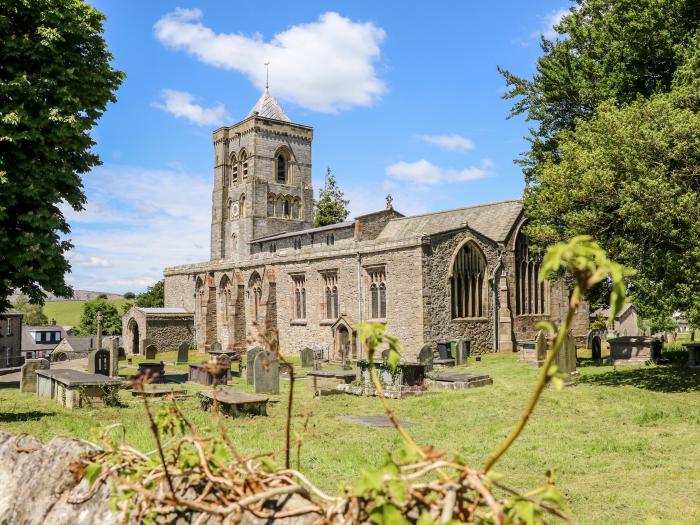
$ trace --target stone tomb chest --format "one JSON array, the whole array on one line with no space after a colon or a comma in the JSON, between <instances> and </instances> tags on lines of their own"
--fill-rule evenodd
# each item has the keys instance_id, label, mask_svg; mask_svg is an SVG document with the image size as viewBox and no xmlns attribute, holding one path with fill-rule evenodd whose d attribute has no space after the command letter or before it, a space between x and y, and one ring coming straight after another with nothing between
<instances>
[{"instance_id":1,"label":"stone tomb chest","mask_svg":"<svg viewBox=\"0 0 700 525\"><path fill-rule=\"evenodd\" d=\"M214 397L216 397L216 403L221 413L233 417L237 417L243 414L256 415L267 415L267 409L268 397L227 389L218 390L214 393L210 391L204 391L199 393L201 406L203 410L214 411L215 401Z\"/></svg>"},{"instance_id":2,"label":"stone tomb chest","mask_svg":"<svg viewBox=\"0 0 700 525\"><path fill-rule=\"evenodd\" d=\"M310 380L308 385L316 397L341 392L338 388L339 385L348 385L357 379L357 374L355 371L341 370L316 370L306 373Z\"/></svg>"},{"instance_id":3,"label":"stone tomb chest","mask_svg":"<svg viewBox=\"0 0 700 525\"><path fill-rule=\"evenodd\" d=\"M217 385L226 384L230 379L230 368L219 367L214 364L189 364L188 381L208 386L214 384L215 379Z\"/></svg>"},{"instance_id":4,"label":"stone tomb chest","mask_svg":"<svg viewBox=\"0 0 700 525\"><path fill-rule=\"evenodd\" d=\"M57 369L53 370L37 370L37 394L41 397L55 399L60 405L70 409L90 406L109 406L114 404L118 391L122 384L121 380L97 374L92 374L70 369Z\"/></svg>"},{"instance_id":5,"label":"stone tomb chest","mask_svg":"<svg viewBox=\"0 0 700 525\"><path fill-rule=\"evenodd\" d=\"M399 398L409 395L415 395L423 393L426 389L425 380L426 368L424 364L399 362L394 372L387 363L374 363L386 397ZM361 359L358 363L359 371L359 385L349 385L344 390L350 394L373 396L377 394L371 375L371 370L368 361Z\"/></svg>"},{"instance_id":6,"label":"stone tomb chest","mask_svg":"<svg viewBox=\"0 0 700 525\"><path fill-rule=\"evenodd\" d=\"M613 365L619 365L636 364L641 365L654 360L653 349L656 339L648 336L623 336L609 339L610 349L610 360Z\"/></svg>"}]
</instances>

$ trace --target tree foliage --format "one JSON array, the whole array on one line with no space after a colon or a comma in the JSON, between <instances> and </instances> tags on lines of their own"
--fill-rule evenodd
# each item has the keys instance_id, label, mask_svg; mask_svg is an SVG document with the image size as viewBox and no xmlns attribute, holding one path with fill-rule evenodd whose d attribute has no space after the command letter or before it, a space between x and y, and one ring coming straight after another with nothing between
<instances>
[{"instance_id":1,"label":"tree foliage","mask_svg":"<svg viewBox=\"0 0 700 525\"><path fill-rule=\"evenodd\" d=\"M102 335L117 335L121 334L121 315L116 305L108 300L101 298L97 298L84 303L79 326L76 328L76 333L83 336L94 335L97 333L97 313L101 312L103 317L102 324Z\"/></svg>"},{"instance_id":2,"label":"tree foliage","mask_svg":"<svg viewBox=\"0 0 700 525\"><path fill-rule=\"evenodd\" d=\"M525 230L539 249L556 241L583 234L592 236L616 260L638 271L630 280L632 299L645 319L666 319L676 310L685 310L691 323L700 323L700 44L700 4L675 0L645 0L641 2L593 0L581 4L558 27L569 36L554 43L543 41L543 51L534 80L521 80L505 72L512 89L508 97L523 96L513 110L539 122L539 128L533 131L532 146L523 159L527 183L525 203L530 222ZM601 286L598 291L609 292L609 287Z\"/></svg>"},{"instance_id":3,"label":"tree foliage","mask_svg":"<svg viewBox=\"0 0 700 525\"><path fill-rule=\"evenodd\" d=\"M324 187L319 190L319 198L315 203L315 224L317 227L335 224L345 221L349 213L348 206L349 200L345 199L344 194L337 184L335 177L329 167L326 173L326 177Z\"/></svg>"},{"instance_id":4,"label":"tree foliage","mask_svg":"<svg viewBox=\"0 0 700 525\"><path fill-rule=\"evenodd\" d=\"M114 93L125 76L110 65L112 57L102 37L104 16L82 0L8 0L0 3L0 40L2 44L2 59L0 63L0 247L0 309L9 306L8 298L14 288L22 291L33 302L44 302L45 290L60 296L70 296L70 288L63 277L70 267L65 255L72 245L64 236L71 231L63 211L68 207L78 211L83 209L86 200L80 176L99 164L98 156L90 149L95 144L89 132L105 110L107 103L115 101Z\"/></svg>"},{"instance_id":5,"label":"tree foliage","mask_svg":"<svg viewBox=\"0 0 700 525\"><path fill-rule=\"evenodd\" d=\"M140 294L136 297L136 305L140 307L164 307L164 280L160 280L152 286L147 288L147 291Z\"/></svg>"},{"instance_id":6,"label":"tree foliage","mask_svg":"<svg viewBox=\"0 0 700 525\"><path fill-rule=\"evenodd\" d=\"M14 305L15 309L23 313L23 324L33 326L48 325L48 319L44 312L41 304L34 304L30 303L27 297L21 294L17 299Z\"/></svg>"}]
</instances>

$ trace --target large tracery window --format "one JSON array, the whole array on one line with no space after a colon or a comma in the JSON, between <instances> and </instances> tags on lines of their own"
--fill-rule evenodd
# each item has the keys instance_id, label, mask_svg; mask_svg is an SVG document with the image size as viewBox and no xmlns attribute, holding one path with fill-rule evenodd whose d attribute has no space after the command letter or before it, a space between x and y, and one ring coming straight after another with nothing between
<instances>
[{"instance_id":1,"label":"large tracery window","mask_svg":"<svg viewBox=\"0 0 700 525\"><path fill-rule=\"evenodd\" d=\"M369 307L370 319L385 319L387 315L386 284L386 273L384 268L373 268L367 270L370 284L369 287Z\"/></svg>"},{"instance_id":2,"label":"large tracery window","mask_svg":"<svg viewBox=\"0 0 700 525\"><path fill-rule=\"evenodd\" d=\"M462 246L454 259L450 277L451 295L451 310L453 319L470 318L480 318L485 316L487 296L486 289L487 284L486 271L486 262L482 252L473 242L468 242Z\"/></svg>"},{"instance_id":3,"label":"large tracery window","mask_svg":"<svg viewBox=\"0 0 700 525\"><path fill-rule=\"evenodd\" d=\"M547 308L547 303L546 296L547 288L545 282L539 282L540 261L532 257L529 251L527 238L523 233L519 233L516 242L515 253L516 309L516 315L546 314Z\"/></svg>"}]
</instances>

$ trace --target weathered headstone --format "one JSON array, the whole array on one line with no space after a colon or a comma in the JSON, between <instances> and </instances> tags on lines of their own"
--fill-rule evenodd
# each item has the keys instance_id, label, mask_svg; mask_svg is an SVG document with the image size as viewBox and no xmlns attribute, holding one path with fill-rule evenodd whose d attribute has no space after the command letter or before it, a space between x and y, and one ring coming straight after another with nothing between
<instances>
[{"instance_id":1,"label":"weathered headstone","mask_svg":"<svg viewBox=\"0 0 700 525\"><path fill-rule=\"evenodd\" d=\"M145 349L145 356L147 360L152 360L156 358L157 352L157 347L153 344L149 344Z\"/></svg>"},{"instance_id":2,"label":"weathered headstone","mask_svg":"<svg viewBox=\"0 0 700 525\"><path fill-rule=\"evenodd\" d=\"M465 337L461 337L457 339L457 343L455 357L457 367L458 366L466 364L469 355L470 349L470 339Z\"/></svg>"},{"instance_id":3,"label":"weathered headstone","mask_svg":"<svg viewBox=\"0 0 700 525\"><path fill-rule=\"evenodd\" d=\"M111 371L110 362L110 354L108 350L103 349L99 349L93 353L93 361L92 359L93 368L88 370L88 373L97 374L102 375L109 376Z\"/></svg>"},{"instance_id":4,"label":"weathered headstone","mask_svg":"<svg viewBox=\"0 0 700 525\"><path fill-rule=\"evenodd\" d=\"M230 370L232 362L231 358L227 355L226 354L222 354L217 357L216 362L219 366L228 370Z\"/></svg>"},{"instance_id":5,"label":"weathered headstone","mask_svg":"<svg viewBox=\"0 0 700 525\"><path fill-rule=\"evenodd\" d=\"M247 351L246 356L246 381L248 385L254 385L254 365L255 359L258 354L264 350L260 347L255 347Z\"/></svg>"},{"instance_id":6,"label":"weathered headstone","mask_svg":"<svg viewBox=\"0 0 700 525\"><path fill-rule=\"evenodd\" d=\"M97 311L96 321L97 339L96 350L102 349L102 323L103 317L101 311ZM95 373L92 370L91 373Z\"/></svg>"},{"instance_id":7,"label":"weathered headstone","mask_svg":"<svg viewBox=\"0 0 700 525\"><path fill-rule=\"evenodd\" d=\"M189 353L190 345L188 342L184 342L179 345L178 349L177 362L179 364L184 364L188 363L189 359Z\"/></svg>"},{"instance_id":8,"label":"weathered headstone","mask_svg":"<svg viewBox=\"0 0 700 525\"><path fill-rule=\"evenodd\" d=\"M542 365L546 357L548 346L547 336L543 330L540 330L537 334L535 342L535 349L536 363L535 363L538 367Z\"/></svg>"},{"instance_id":9,"label":"weathered headstone","mask_svg":"<svg viewBox=\"0 0 700 525\"><path fill-rule=\"evenodd\" d=\"M565 375L564 380L566 384L571 384L573 381L573 376L576 371L576 348L575 339L569 331L566 335L562 346L555 358L554 362Z\"/></svg>"},{"instance_id":10,"label":"weathered headstone","mask_svg":"<svg viewBox=\"0 0 700 525\"><path fill-rule=\"evenodd\" d=\"M112 377L118 376L119 345L118 344L119 342L117 337L113 337L111 341L109 359L110 357L110 371L109 375Z\"/></svg>"},{"instance_id":11,"label":"weathered headstone","mask_svg":"<svg viewBox=\"0 0 700 525\"><path fill-rule=\"evenodd\" d=\"M148 338L145 338L140 341L141 346L140 351L142 355L146 356L146 349L147 347L152 345L153 343L152 339Z\"/></svg>"},{"instance_id":12,"label":"weathered headstone","mask_svg":"<svg viewBox=\"0 0 700 525\"><path fill-rule=\"evenodd\" d=\"M25 392L36 393L36 383L37 385L36 372L38 370L45 370L50 368L49 360L41 358L42 359L26 359L25 364L21 367L20 388L20 392Z\"/></svg>"},{"instance_id":13,"label":"weathered headstone","mask_svg":"<svg viewBox=\"0 0 700 525\"><path fill-rule=\"evenodd\" d=\"M257 354L253 367L254 373L255 393L264 393L279 394L279 362L276 356L271 352L267 350L263 350Z\"/></svg>"},{"instance_id":14,"label":"weathered headstone","mask_svg":"<svg viewBox=\"0 0 700 525\"><path fill-rule=\"evenodd\" d=\"M216 341L210 345L210 351L219 352L222 350L222 346L220 342Z\"/></svg>"},{"instance_id":15,"label":"weathered headstone","mask_svg":"<svg viewBox=\"0 0 700 525\"><path fill-rule=\"evenodd\" d=\"M314 352L311 348L305 347L307 348L302 349L300 354L301 362L301 366L304 368L309 368L313 367L314 361Z\"/></svg>"},{"instance_id":16,"label":"weathered headstone","mask_svg":"<svg viewBox=\"0 0 700 525\"><path fill-rule=\"evenodd\" d=\"M421 349L418 355L418 362L424 365L426 372L432 371L433 367L433 356L434 358L433 346L430 344L425 344Z\"/></svg>"},{"instance_id":17,"label":"weathered headstone","mask_svg":"<svg viewBox=\"0 0 700 525\"><path fill-rule=\"evenodd\" d=\"M388 349L384 349L381 354L381 358L382 362L386 362L388 359L390 352L390 350Z\"/></svg>"}]
</instances>

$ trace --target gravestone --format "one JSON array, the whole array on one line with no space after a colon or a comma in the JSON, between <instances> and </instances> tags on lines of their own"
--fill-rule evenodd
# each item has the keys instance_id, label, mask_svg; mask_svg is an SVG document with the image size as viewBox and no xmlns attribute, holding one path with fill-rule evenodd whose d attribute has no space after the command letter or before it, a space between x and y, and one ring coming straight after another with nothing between
<instances>
[{"instance_id":1,"label":"gravestone","mask_svg":"<svg viewBox=\"0 0 700 525\"><path fill-rule=\"evenodd\" d=\"M157 351L157 347L153 344L149 344L145 349L145 358L148 360L152 360L156 358Z\"/></svg>"},{"instance_id":2,"label":"gravestone","mask_svg":"<svg viewBox=\"0 0 700 525\"><path fill-rule=\"evenodd\" d=\"M570 331L565 336L563 344L556 357L554 363L559 367L560 371L564 373L566 377L564 378L565 384L571 384L573 381L573 376L576 372L576 347L575 340Z\"/></svg>"},{"instance_id":3,"label":"gravestone","mask_svg":"<svg viewBox=\"0 0 700 525\"><path fill-rule=\"evenodd\" d=\"M255 359L259 353L263 351L263 348L259 347L255 347L247 351L246 356L246 383L249 385L254 385L254 365Z\"/></svg>"},{"instance_id":4,"label":"gravestone","mask_svg":"<svg viewBox=\"0 0 700 525\"><path fill-rule=\"evenodd\" d=\"M253 368L255 391L257 393L264 393L279 394L279 362L276 356L271 352L267 350L263 350L256 355Z\"/></svg>"},{"instance_id":5,"label":"gravestone","mask_svg":"<svg viewBox=\"0 0 700 525\"><path fill-rule=\"evenodd\" d=\"M232 360L229 356L225 354L222 354L217 357L216 362L219 366L227 370L231 369Z\"/></svg>"},{"instance_id":6,"label":"gravestone","mask_svg":"<svg viewBox=\"0 0 700 525\"><path fill-rule=\"evenodd\" d=\"M37 382L36 373L37 370L46 370L50 368L49 360L41 358L42 359L26 359L25 364L21 367L20 388L20 392L27 392L36 393L36 387Z\"/></svg>"},{"instance_id":7,"label":"gravestone","mask_svg":"<svg viewBox=\"0 0 700 525\"><path fill-rule=\"evenodd\" d=\"M470 351L470 344L471 340L465 337L461 337L457 339L456 353L455 356L456 364L457 366L466 364Z\"/></svg>"},{"instance_id":8,"label":"gravestone","mask_svg":"<svg viewBox=\"0 0 700 525\"><path fill-rule=\"evenodd\" d=\"M127 359L126 353L124 347L120 346L118 348L118 360L123 360Z\"/></svg>"},{"instance_id":9,"label":"gravestone","mask_svg":"<svg viewBox=\"0 0 700 525\"><path fill-rule=\"evenodd\" d=\"M426 372L432 371L433 367L433 359L434 355L432 345L430 344L425 344L421 349L418 355L418 362L424 365Z\"/></svg>"},{"instance_id":10,"label":"gravestone","mask_svg":"<svg viewBox=\"0 0 700 525\"><path fill-rule=\"evenodd\" d=\"M111 371L110 362L110 355L109 351L104 349L100 349L91 354L93 354L92 364L93 368L89 369L87 373L109 376Z\"/></svg>"},{"instance_id":11,"label":"gravestone","mask_svg":"<svg viewBox=\"0 0 700 525\"><path fill-rule=\"evenodd\" d=\"M309 368L313 367L314 361L314 351L307 347L302 349L300 354L301 362L301 366L304 368Z\"/></svg>"},{"instance_id":12,"label":"gravestone","mask_svg":"<svg viewBox=\"0 0 700 525\"><path fill-rule=\"evenodd\" d=\"M216 341L210 345L210 351L219 352L222 350L222 346L220 342Z\"/></svg>"},{"instance_id":13,"label":"gravestone","mask_svg":"<svg viewBox=\"0 0 700 525\"><path fill-rule=\"evenodd\" d=\"M177 364L184 364L188 363L189 359L189 353L190 345L188 342L184 342L179 345L178 350L177 360Z\"/></svg>"},{"instance_id":14,"label":"gravestone","mask_svg":"<svg viewBox=\"0 0 700 525\"><path fill-rule=\"evenodd\" d=\"M119 345L118 344L119 342L117 337L113 337L111 341L109 357L110 361L110 369L109 374L112 378L118 376Z\"/></svg>"},{"instance_id":15,"label":"gravestone","mask_svg":"<svg viewBox=\"0 0 700 525\"><path fill-rule=\"evenodd\" d=\"M384 349L381 354L381 358L382 362L386 362L388 359L390 351L389 349Z\"/></svg>"},{"instance_id":16,"label":"gravestone","mask_svg":"<svg viewBox=\"0 0 700 525\"><path fill-rule=\"evenodd\" d=\"M536 361L539 367L545 360L548 347L547 337L544 330L540 330L537 335L535 348L536 352Z\"/></svg>"},{"instance_id":17,"label":"gravestone","mask_svg":"<svg viewBox=\"0 0 700 525\"><path fill-rule=\"evenodd\" d=\"M153 343L152 339L148 338L145 338L141 340L140 345L141 345L140 350L141 355L146 356L146 349L147 347L152 345Z\"/></svg>"}]
</instances>

